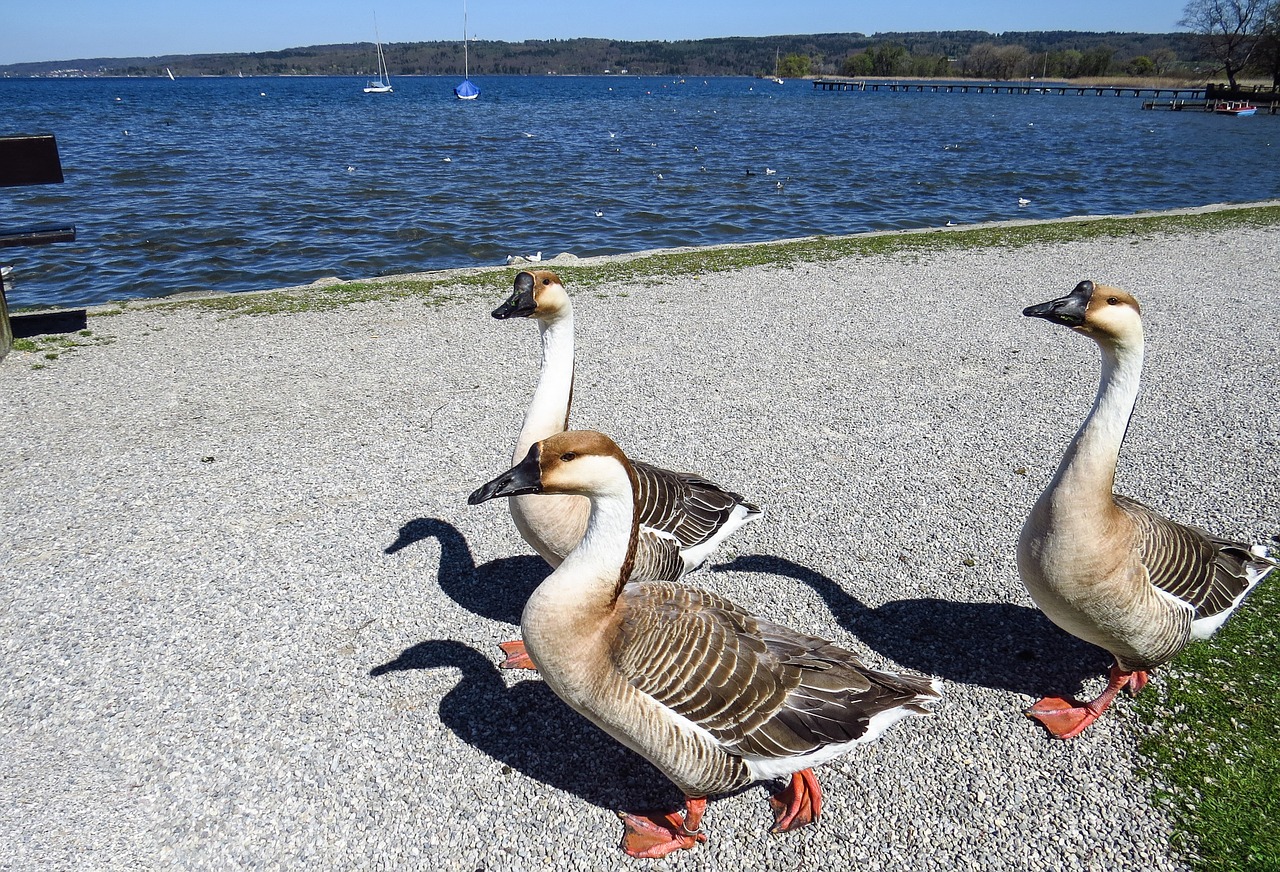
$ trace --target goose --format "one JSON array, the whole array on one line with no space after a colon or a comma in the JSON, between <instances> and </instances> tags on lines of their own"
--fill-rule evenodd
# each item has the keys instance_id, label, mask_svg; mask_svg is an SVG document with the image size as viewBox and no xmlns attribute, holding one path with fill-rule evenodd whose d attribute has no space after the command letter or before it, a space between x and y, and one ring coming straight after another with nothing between
<instances>
[{"instance_id":1,"label":"goose","mask_svg":"<svg viewBox=\"0 0 1280 872\"><path fill-rule=\"evenodd\" d=\"M518 464L469 495L472 506L498 497L537 494L581 495L590 502L589 524L579 544L526 601L520 622L527 653L553 691L572 708L654 765L684 793L684 812L618 813L624 823L623 849L633 857L653 859L706 841L700 825L708 796L790 776L786 787L769 800L774 810L773 832L787 832L814 821L821 812L821 789L811 769L873 739L904 716L930 714L926 704L942 696L936 680L868 669L853 653L749 613L714 593L666 581L635 581L631 571L640 543L641 476L612 439L595 431L565 431L533 444Z\"/></svg>"},{"instance_id":2,"label":"goose","mask_svg":"<svg viewBox=\"0 0 1280 872\"><path fill-rule=\"evenodd\" d=\"M633 571L638 578L674 581L703 565L720 544L744 524L758 518L763 510L740 495L694 473L676 472L635 461L642 499L639 513L640 539ZM517 273L512 295L491 314L495 319L532 318L538 322L542 347L541 374L512 454L512 464L520 461L535 442L567 429L573 391L574 369L574 320L572 303L558 276L550 270ZM586 528L589 508L587 499L571 495L514 496L508 503L513 520L523 539L554 568L577 546ZM519 642L503 642L500 647L509 654L505 668L529 667Z\"/></svg>"},{"instance_id":3,"label":"goose","mask_svg":"<svg viewBox=\"0 0 1280 872\"><path fill-rule=\"evenodd\" d=\"M1144 348L1140 305L1133 295L1119 289L1082 280L1067 296L1025 308L1023 314L1065 326L1094 340L1101 350L1102 376L1092 408L1022 528L1017 549L1019 572L1035 604L1060 628L1111 653L1114 659L1105 691L1087 704L1050 696L1040 700L1025 712L1062 740L1078 736L1107 709L1122 687L1136 695L1147 683L1149 671L1171 660L1193 639L1208 638L1275 564L1264 547L1231 541L1163 517L1137 501L1113 492L1116 464L1138 392Z\"/></svg>"}]
</instances>

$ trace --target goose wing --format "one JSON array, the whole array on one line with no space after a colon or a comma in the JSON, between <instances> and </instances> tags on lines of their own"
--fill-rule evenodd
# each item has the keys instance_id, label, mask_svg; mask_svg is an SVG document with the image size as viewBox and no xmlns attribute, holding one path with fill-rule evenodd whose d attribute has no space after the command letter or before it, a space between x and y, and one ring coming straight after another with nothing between
<instances>
[{"instance_id":1,"label":"goose wing","mask_svg":"<svg viewBox=\"0 0 1280 872\"><path fill-rule=\"evenodd\" d=\"M640 527L658 535L671 537L681 549L708 542L728 520L740 504L753 514L759 513L759 508L745 500L742 495L725 490L717 484L692 473L677 472L633 461L637 482L635 500Z\"/></svg>"},{"instance_id":2,"label":"goose wing","mask_svg":"<svg viewBox=\"0 0 1280 872\"><path fill-rule=\"evenodd\" d=\"M925 714L922 703L938 695L928 680L868 670L854 655L827 642L753 616L723 598L706 591L663 582L628 584L622 595L623 617L615 657L617 669L630 684L712 735L727 750L740 756L775 758L799 756L826 745L850 742L864 736L875 714L900 707Z\"/></svg>"},{"instance_id":3,"label":"goose wing","mask_svg":"<svg viewBox=\"0 0 1280 872\"><path fill-rule=\"evenodd\" d=\"M685 573L686 564L681 552L680 542L669 534L640 526L638 533L638 546L636 550L630 578L640 580L646 579L676 581Z\"/></svg>"},{"instance_id":4,"label":"goose wing","mask_svg":"<svg viewBox=\"0 0 1280 872\"><path fill-rule=\"evenodd\" d=\"M1177 523L1160 515L1133 499L1116 495L1116 504L1133 521L1137 531L1141 559L1153 584L1161 590L1191 605L1197 618L1214 616L1231 610L1273 563L1251 551L1249 545L1220 538L1196 527Z\"/></svg>"}]
</instances>

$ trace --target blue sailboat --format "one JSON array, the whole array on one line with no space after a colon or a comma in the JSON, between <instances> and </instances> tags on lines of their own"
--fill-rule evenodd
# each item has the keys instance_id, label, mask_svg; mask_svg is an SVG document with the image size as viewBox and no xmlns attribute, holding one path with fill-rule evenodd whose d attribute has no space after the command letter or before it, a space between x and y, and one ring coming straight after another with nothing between
<instances>
[{"instance_id":1,"label":"blue sailboat","mask_svg":"<svg viewBox=\"0 0 1280 872\"><path fill-rule=\"evenodd\" d=\"M469 66L467 26L467 16L466 3L464 2L464 81L454 88L455 96L461 100L475 100L480 94L480 89L469 80Z\"/></svg>"}]
</instances>

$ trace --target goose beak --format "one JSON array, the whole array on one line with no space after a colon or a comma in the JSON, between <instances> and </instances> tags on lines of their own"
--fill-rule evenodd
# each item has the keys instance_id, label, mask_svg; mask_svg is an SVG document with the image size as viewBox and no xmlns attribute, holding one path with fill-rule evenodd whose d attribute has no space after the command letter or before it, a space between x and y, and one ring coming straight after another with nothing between
<instances>
[{"instance_id":1,"label":"goose beak","mask_svg":"<svg viewBox=\"0 0 1280 872\"><path fill-rule=\"evenodd\" d=\"M538 493L542 492L539 445L535 444L520 463L479 488L469 496L468 503L473 506L498 497Z\"/></svg>"},{"instance_id":2,"label":"goose beak","mask_svg":"<svg viewBox=\"0 0 1280 872\"><path fill-rule=\"evenodd\" d=\"M1027 307L1023 311L1023 316L1043 318L1052 322L1074 328L1084 325L1086 311L1095 286L1091 281L1081 281L1069 295L1053 300Z\"/></svg>"},{"instance_id":3,"label":"goose beak","mask_svg":"<svg viewBox=\"0 0 1280 872\"><path fill-rule=\"evenodd\" d=\"M534 314L537 306L534 296L534 277L528 272L521 271L516 277L514 283L514 291L510 298L492 312L492 318L503 320L515 317L528 317Z\"/></svg>"}]
</instances>

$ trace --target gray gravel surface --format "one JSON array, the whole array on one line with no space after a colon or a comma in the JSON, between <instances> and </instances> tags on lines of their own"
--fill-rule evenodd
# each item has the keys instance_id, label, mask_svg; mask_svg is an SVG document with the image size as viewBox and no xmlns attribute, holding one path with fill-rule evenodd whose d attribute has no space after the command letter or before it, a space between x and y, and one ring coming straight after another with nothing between
<instances>
[{"instance_id":1,"label":"gray gravel surface","mask_svg":"<svg viewBox=\"0 0 1280 872\"><path fill-rule=\"evenodd\" d=\"M223 319L203 311L146 309L92 319L91 330L115 340L50 359L17 351L0 366L0 867L18 869L230 868L588 870L654 866L621 856L616 810L676 805L679 794L655 770L568 710L535 675L499 673L497 642L514 637L522 601L547 571L518 537L501 502L468 508L466 494L505 468L539 365L535 326L491 320L488 311L509 293L507 274L494 273L493 288L436 308L415 300L359 305L333 312ZM1280 354L1275 262L1280 227L996 249L869 257L584 290L576 294L579 364L573 424L607 431L634 457L707 474L766 507L694 581L802 630L832 638L877 664L941 677L947 693L934 718L903 722L878 743L819 770L827 807L817 827L774 838L762 786L709 804L709 843L663 862L663 868L722 870L1183 869L1135 766L1134 727L1125 700L1078 741L1057 743L1019 712L1040 694L1097 691L1108 657L1056 630L1031 606L1012 556L1021 521L1091 403L1099 371L1093 343L1019 312L1089 279L1122 286L1141 298L1147 323L1148 365L1117 486L1180 520L1259 542L1280 531Z\"/></svg>"}]
</instances>

